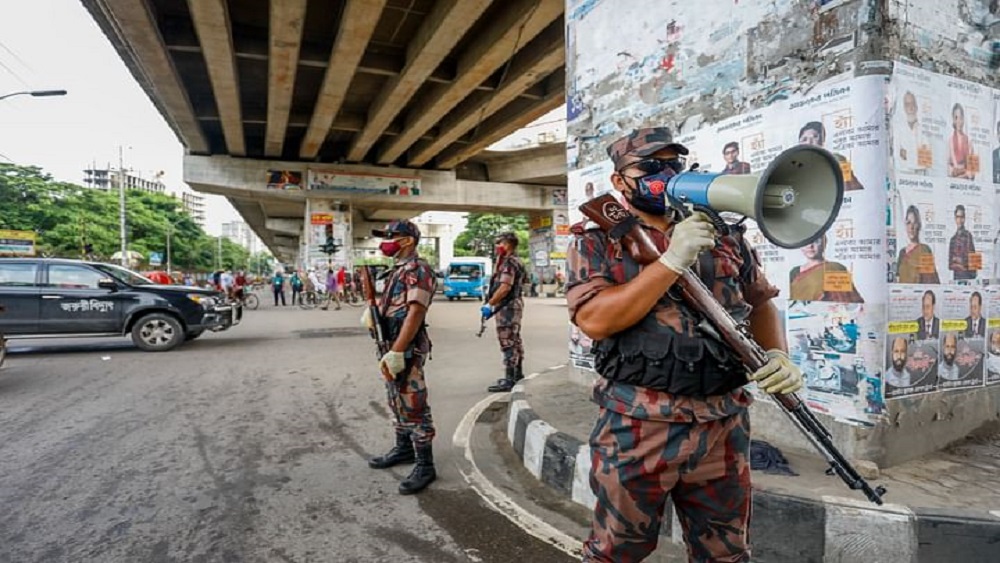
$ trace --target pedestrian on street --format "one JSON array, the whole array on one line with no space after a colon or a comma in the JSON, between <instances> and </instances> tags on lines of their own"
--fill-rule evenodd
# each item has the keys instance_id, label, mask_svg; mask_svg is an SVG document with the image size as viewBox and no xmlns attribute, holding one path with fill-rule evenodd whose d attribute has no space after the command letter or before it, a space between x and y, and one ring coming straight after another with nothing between
<instances>
[{"instance_id":1,"label":"pedestrian on street","mask_svg":"<svg viewBox=\"0 0 1000 563\"><path fill-rule=\"evenodd\" d=\"M520 381L524 378L523 371L524 348L520 333L524 304L521 290L526 278L526 271L523 264L517 256L518 242L517 234L511 232L504 232L495 239L495 262L485 303L481 309L481 315L486 319L496 317L496 331L501 351L505 375L494 384L488 387L488 392L508 392Z\"/></svg>"},{"instance_id":2,"label":"pedestrian on street","mask_svg":"<svg viewBox=\"0 0 1000 563\"><path fill-rule=\"evenodd\" d=\"M302 277L299 271L294 271L289 279L289 283L291 288L292 296L291 300L293 305L301 304L301 295L303 290L304 284Z\"/></svg>"},{"instance_id":3,"label":"pedestrian on street","mask_svg":"<svg viewBox=\"0 0 1000 563\"><path fill-rule=\"evenodd\" d=\"M284 286L284 274L280 271L276 271L272 279L272 285L274 297L274 302L275 306L278 306L279 298L280 296L281 305L286 306L287 304L285 299Z\"/></svg>"},{"instance_id":4,"label":"pedestrian on street","mask_svg":"<svg viewBox=\"0 0 1000 563\"><path fill-rule=\"evenodd\" d=\"M338 298L338 302L339 304L339 299L346 290L347 282L347 273L345 268L342 264L336 273L337 291L341 294Z\"/></svg>"},{"instance_id":5,"label":"pedestrian on street","mask_svg":"<svg viewBox=\"0 0 1000 563\"><path fill-rule=\"evenodd\" d=\"M331 302L336 302L336 310L341 310L340 287L337 276L331 267L327 270L326 281L324 285L326 294L326 299L321 309L323 310L327 310Z\"/></svg>"},{"instance_id":6,"label":"pedestrian on street","mask_svg":"<svg viewBox=\"0 0 1000 563\"><path fill-rule=\"evenodd\" d=\"M372 230L373 236L384 239L380 246L381 253L394 259L394 264L379 300L378 309L383 321L387 341L391 343L390 351L384 354L379 363L386 385L389 407L395 417L395 446L385 454L369 460L369 467L377 469L389 468L400 464L417 462L412 471L399 485L400 494L412 494L421 491L436 479L431 442L435 435L423 365L432 347L424 319L432 302L436 281L432 267L416 253L421 233L416 225L406 220L394 220L381 230ZM361 321L370 328L374 325L370 311L367 307Z\"/></svg>"},{"instance_id":7,"label":"pedestrian on street","mask_svg":"<svg viewBox=\"0 0 1000 563\"><path fill-rule=\"evenodd\" d=\"M749 406L752 398L742 387L752 379L764 392L788 394L802 387L802 374L787 356L780 316L771 300L779 291L766 279L756 254L738 230L720 234L705 215L697 212L684 219L666 204L661 186L684 168L680 157L689 153L687 147L673 142L669 128L641 128L607 147L614 166L611 183L627 201L632 214L662 253L658 261L641 268L625 249L600 229L585 229L583 222L573 226L574 239L568 248L567 300L571 321L594 340L595 367L600 377L594 386L593 399L601 407L590 441L592 465L589 482L597 500L590 534L584 545L584 562L641 561L656 549L667 498L672 498L691 561L750 561L751 548L748 537L751 509ZM770 361L754 374L748 374L737 357L724 345L698 331L698 313L666 294L684 272L693 265L726 310L737 322L748 321L752 337L766 350Z\"/></svg>"}]
</instances>

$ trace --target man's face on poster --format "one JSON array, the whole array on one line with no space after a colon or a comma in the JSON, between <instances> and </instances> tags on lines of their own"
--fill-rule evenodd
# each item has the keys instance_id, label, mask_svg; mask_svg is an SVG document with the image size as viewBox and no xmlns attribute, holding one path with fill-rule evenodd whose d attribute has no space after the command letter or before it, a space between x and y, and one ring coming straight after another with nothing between
<instances>
[{"instance_id":1,"label":"man's face on poster","mask_svg":"<svg viewBox=\"0 0 1000 563\"><path fill-rule=\"evenodd\" d=\"M729 146L724 149L723 153L725 162L728 164L732 164L738 160L739 152L738 147L733 146Z\"/></svg>"},{"instance_id":2,"label":"man's face on poster","mask_svg":"<svg viewBox=\"0 0 1000 563\"><path fill-rule=\"evenodd\" d=\"M893 341L892 350L892 365L894 370L898 372L902 372L906 363L907 344L905 339L901 338L897 338Z\"/></svg>"},{"instance_id":3,"label":"man's face on poster","mask_svg":"<svg viewBox=\"0 0 1000 563\"><path fill-rule=\"evenodd\" d=\"M981 298L977 295L973 295L970 299L970 315L973 319L977 319L981 317L981 311L982 307Z\"/></svg>"},{"instance_id":4,"label":"man's face on poster","mask_svg":"<svg viewBox=\"0 0 1000 563\"><path fill-rule=\"evenodd\" d=\"M930 294L925 294L922 299L922 310L923 318L927 320L931 320L934 316L934 297Z\"/></svg>"},{"instance_id":5,"label":"man's face on poster","mask_svg":"<svg viewBox=\"0 0 1000 563\"><path fill-rule=\"evenodd\" d=\"M956 225L959 230L964 228L966 219L964 210L959 209L955 211L955 219Z\"/></svg>"},{"instance_id":6,"label":"man's face on poster","mask_svg":"<svg viewBox=\"0 0 1000 563\"><path fill-rule=\"evenodd\" d=\"M994 355L1000 355L1000 332L996 332L991 336L990 343L990 353Z\"/></svg>"},{"instance_id":7,"label":"man's face on poster","mask_svg":"<svg viewBox=\"0 0 1000 563\"><path fill-rule=\"evenodd\" d=\"M950 367L954 365L957 352L957 336L953 333L949 333L944 336L943 353L943 359L945 364Z\"/></svg>"},{"instance_id":8,"label":"man's face on poster","mask_svg":"<svg viewBox=\"0 0 1000 563\"><path fill-rule=\"evenodd\" d=\"M907 117L907 121L912 124L917 122L917 113L918 109L916 97L911 92L907 92L904 96L903 103L904 111Z\"/></svg>"}]
</instances>

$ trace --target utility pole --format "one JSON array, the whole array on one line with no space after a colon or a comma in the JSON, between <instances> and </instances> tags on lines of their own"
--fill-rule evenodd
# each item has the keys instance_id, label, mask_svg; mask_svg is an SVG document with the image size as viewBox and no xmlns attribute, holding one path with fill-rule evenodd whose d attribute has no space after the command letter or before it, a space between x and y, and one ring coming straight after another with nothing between
<instances>
[{"instance_id":1,"label":"utility pole","mask_svg":"<svg viewBox=\"0 0 1000 563\"><path fill-rule=\"evenodd\" d=\"M123 159L123 147L119 144L119 172L118 176L119 184L120 243L121 265L128 268L126 221L125 181Z\"/></svg>"},{"instance_id":2,"label":"utility pole","mask_svg":"<svg viewBox=\"0 0 1000 563\"><path fill-rule=\"evenodd\" d=\"M173 224L169 223L167 234L166 257L167 272L168 276L172 274L171 253L171 237L173 229Z\"/></svg>"},{"instance_id":3,"label":"utility pole","mask_svg":"<svg viewBox=\"0 0 1000 563\"><path fill-rule=\"evenodd\" d=\"M216 269L221 271L222 267L222 237L218 235L217 240L217 258Z\"/></svg>"}]
</instances>

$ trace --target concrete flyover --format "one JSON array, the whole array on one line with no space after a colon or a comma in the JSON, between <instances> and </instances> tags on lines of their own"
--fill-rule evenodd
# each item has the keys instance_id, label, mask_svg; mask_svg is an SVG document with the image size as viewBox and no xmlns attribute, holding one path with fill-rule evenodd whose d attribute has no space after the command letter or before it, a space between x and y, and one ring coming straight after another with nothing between
<instances>
[{"instance_id":1,"label":"concrete flyover","mask_svg":"<svg viewBox=\"0 0 1000 563\"><path fill-rule=\"evenodd\" d=\"M290 260L289 249L299 249L304 230L293 233L291 220L305 221L304 199L324 198L348 204L354 218L371 221L401 210L413 215L428 210L492 208L546 212L547 206L528 203L546 201L545 189L524 187L529 183L544 186L565 186L565 169L540 172L482 152L490 145L561 105L564 99L564 0L187 0L81 0L186 148L185 177L195 190L225 195L277 255ZM303 172L297 184L309 184L311 170L320 168L347 176L358 170L419 179L426 188L406 202L358 194L283 193L267 189L269 170ZM255 171L256 176L242 176L243 186L216 174L206 183L206 170ZM539 149L541 158L563 150L559 147ZM501 182L488 188L476 182L492 182L495 169ZM493 191L498 195L481 200L477 194ZM537 198L526 197L533 188Z\"/></svg>"}]
</instances>

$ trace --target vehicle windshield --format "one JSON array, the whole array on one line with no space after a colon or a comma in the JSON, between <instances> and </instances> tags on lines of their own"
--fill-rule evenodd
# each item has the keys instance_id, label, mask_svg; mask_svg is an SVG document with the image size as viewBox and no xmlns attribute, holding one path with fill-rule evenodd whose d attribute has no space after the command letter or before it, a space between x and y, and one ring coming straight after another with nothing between
<instances>
[{"instance_id":1,"label":"vehicle windshield","mask_svg":"<svg viewBox=\"0 0 1000 563\"><path fill-rule=\"evenodd\" d=\"M467 279L472 278L477 278L482 276L482 267L477 264L454 264L449 267L448 276L452 278L463 278Z\"/></svg>"},{"instance_id":2,"label":"vehicle windshield","mask_svg":"<svg viewBox=\"0 0 1000 563\"><path fill-rule=\"evenodd\" d=\"M150 285L154 283L151 280L136 273L121 267L108 264L95 264L94 266L99 270L107 274L116 280L123 283L133 286Z\"/></svg>"}]
</instances>

